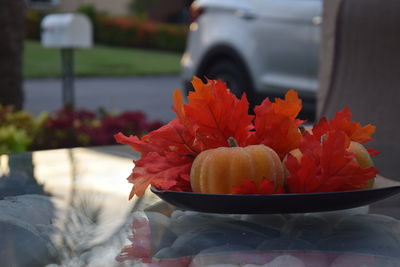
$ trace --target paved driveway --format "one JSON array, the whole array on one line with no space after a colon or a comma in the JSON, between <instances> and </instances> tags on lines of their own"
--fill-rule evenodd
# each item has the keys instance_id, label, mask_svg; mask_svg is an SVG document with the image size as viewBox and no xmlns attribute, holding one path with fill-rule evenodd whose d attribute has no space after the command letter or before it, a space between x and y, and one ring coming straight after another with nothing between
<instances>
[{"instance_id":1,"label":"paved driveway","mask_svg":"<svg viewBox=\"0 0 400 267\"><path fill-rule=\"evenodd\" d=\"M174 89L182 88L179 76L161 76L157 77L135 77L113 78L102 77L100 78L75 78L75 99L77 107L93 110L103 107L110 111L141 110L147 114L150 120L158 119L166 122L175 117L175 113L171 110L172 102L172 93ZM31 79L24 82L25 96L25 104L24 108L36 115L43 111L51 112L60 108L62 104L62 90L61 79Z\"/></svg>"}]
</instances>

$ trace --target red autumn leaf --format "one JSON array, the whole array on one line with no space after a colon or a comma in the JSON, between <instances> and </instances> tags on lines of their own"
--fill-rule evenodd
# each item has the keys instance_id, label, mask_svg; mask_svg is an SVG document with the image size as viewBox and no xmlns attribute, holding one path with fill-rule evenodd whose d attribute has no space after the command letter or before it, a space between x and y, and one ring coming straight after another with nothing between
<instances>
[{"instance_id":1,"label":"red autumn leaf","mask_svg":"<svg viewBox=\"0 0 400 267\"><path fill-rule=\"evenodd\" d=\"M287 190L292 193L331 192L364 189L367 185L369 180L377 175L377 170L373 167L365 168L361 168L354 160L355 155L347 151L349 139L343 131L331 131L326 133L326 138L321 142L312 135L308 134L304 137L300 146L300 150L303 155L300 163L293 155L288 155L285 165L290 174L286 181Z\"/></svg>"},{"instance_id":2,"label":"red autumn leaf","mask_svg":"<svg viewBox=\"0 0 400 267\"><path fill-rule=\"evenodd\" d=\"M315 192L321 183L321 178L318 174L318 170L317 165L318 165L313 156L308 154L304 154L300 163L295 157L289 154L285 162L285 165L290 174L286 179L286 188L289 193L302 193Z\"/></svg>"},{"instance_id":3,"label":"red autumn leaf","mask_svg":"<svg viewBox=\"0 0 400 267\"><path fill-rule=\"evenodd\" d=\"M320 137L329 131L335 130L339 130L344 131L349 138L353 141L361 143L364 143L372 139L372 135L375 131L376 127L370 124L365 126L361 126L361 124L357 122L351 121L352 116L348 107L345 107L342 111L338 111L333 119L332 118L329 122L326 118L322 118L317 124L315 124L312 131L315 136Z\"/></svg>"},{"instance_id":4,"label":"red autumn leaf","mask_svg":"<svg viewBox=\"0 0 400 267\"><path fill-rule=\"evenodd\" d=\"M121 132L115 135L117 142L131 146L135 150L141 153L141 159L135 162L135 166L128 180L133 186L129 199L131 199L134 195L141 196L150 184L155 186L160 189L167 190L185 190L190 191L190 187L188 184L190 168L195 156L198 152L192 147L194 139L176 119L166 125L148 134L140 139L136 136L125 137Z\"/></svg>"},{"instance_id":5,"label":"red autumn leaf","mask_svg":"<svg viewBox=\"0 0 400 267\"><path fill-rule=\"evenodd\" d=\"M131 175L129 176L128 181L134 184L129 197L130 200L135 194L139 197L143 195L146 189L149 185L153 185L159 189L179 191L190 191L189 173L193 160L193 158L173 152L165 152L162 156L156 152L149 152L139 160L135 161L135 166Z\"/></svg>"},{"instance_id":6,"label":"red autumn leaf","mask_svg":"<svg viewBox=\"0 0 400 267\"><path fill-rule=\"evenodd\" d=\"M270 179L263 179L258 187L255 182L249 179L244 179L242 184L239 186L233 186L232 188L233 194L274 194L283 193L283 189L281 187L277 188L276 187L274 182L269 180Z\"/></svg>"},{"instance_id":7,"label":"red autumn leaf","mask_svg":"<svg viewBox=\"0 0 400 267\"><path fill-rule=\"evenodd\" d=\"M269 99L265 99L261 104L255 108L256 118L254 122L256 130L250 142L253 144L263 144L269 146L277 152L281 159L283 159L287 153L299 146L302 136L298 128L298 127L303 121L296 119L296 117L301 109L302 106L301 101L294 90L291 90L286 93L284 100L276 98L275 103L270 102Z\"/></svg>"},{"instance_id":8,"label":"red autumn leaf","mask_svg":"<svg viewBox=\"0 0 400 267\"><path fill-rule=\"evenodd\" d=\"M149 152L157 152L160 154L170 151L178 152L182 154L190 154L195 155L198 153L193 147L194 137L190 135L177 119L175 119L166 125L154 131L153 131L139 139L137 136L133 136L127 137L121 133L119 133L114 136L117 142L121 144L125 144L131 146L135 150L142 153L142 155L146 155Z\"/></svg>"},{"instance_id":9,"label":"red autumn leaf","mask_svg":"<svg viewBox=\"0 0 400 267\"><path fill-rule=\"evenodd\" d=\"M314 125L312 132L314 136L318 139L325 134L330 131L337 130L346 132L345 133L351 141L354 141L362 144L372 139L372 135L375 131L376 127L370 124L362 127L360 123L351 121L352 116L350 111L348 107L346 107L341 111L337 112L335 116L332 120L328 121L325 117L320 119L318 123ZM372 148L366 148L371 156L375 156L379 154L379 152Z\"/></svg>"},{"instance_id":10,"label":"red autumn leaf","mask_svg":"<svg viewBox=\"0 0 400 267\"><path fill-rule=\"evenodd\" d=\"M372 156L376 156L380 154L380 152L373 148L367 148L367 150L371 157Z\"/></svg>"},{"instance_id":11,"label":"red autumn leaf","mask_svg":"<svg viewBox=\"0 0 400 267\"><path fill-rule=\"evenodd\" d=\"M257 185L252 181L248 179L244 179L242 184L239 186L233 186L232 189L233 194L257 194Z\"/></svg>"},{"instance_id":12,"label":"red autumn leaf","mask_svg":"<svg viewBox=\"0 0 400 267\"><path fill-rule=\"evenodd\" d=\"M183 104L181 93L178 91L174 92L174 100L175 104L174 109L180 121L185 127L195 138L195 145L202 150L224 146L228 146L227 139L234 136L240 146L244 145L253 127L252 121L254 117L248 114L249 104L244 93L240 100L226 88L226 84L220 81L209 80L205 85L199 78L194 78L192 83L195 91L189 93L188 100L188 104Z\"/></svg>"},{"instance_id":13,"label":"red autumn leaf","mask_svg":"<svg viewBox=\"0 0 400 267\"><path fill-rule=\"evenodd\" d=\"M137 161L129 180L134 185L130 197L131 198L135 195L141 196L150 184L164 190L185 190L190 191L188 180L191 164L197 154L206 149L222 146L227 146L227 139L232 136L240 143L244 143L252 127L252 116L248 115L248 101L244 95L239 101L227 88L225 84L219 81L210 81L206 84L202 83L200 79L194 79L193 83L195 90L188 98L189 104L184 105L182 94L178 91L174 91L175 110L179 118L141 138L134 136L127 137L120 133L114 136L118 143L130 145L135 150L142 153L142 158Z\"/></svg>"},{"instance_id":14,"label":"red autumn leaf","mask_svg":"<svg viewBox=\"0 0 400 267\"><path fill-rule=\"evenodd\" d=\"M282 187L280 186L277 187L274 182L268 179L263 179L260 184L258 192L260 193L258 194L280 194L284 193L284 191ZM273 187L272 193L271 191L271 187Z\"/></svg>"}]
</instances>

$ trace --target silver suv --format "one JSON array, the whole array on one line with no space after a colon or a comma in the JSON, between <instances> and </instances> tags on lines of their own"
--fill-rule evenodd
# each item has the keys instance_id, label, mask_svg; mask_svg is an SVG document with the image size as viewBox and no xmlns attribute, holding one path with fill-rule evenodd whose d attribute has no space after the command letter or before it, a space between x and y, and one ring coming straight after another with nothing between
<instances>
[{"instance_id":1,"label":"silver suv","mask_svg":"<svg viewBox=\"0 0 400 267\"><path fill-rule=\"evenodd\" d=\"M313 109L316 91L318 86L317 79L322 4L322 0L197 0L192 5L192 18L186 51L182 58L182 77L186 90L191 90L190 82L193 76L219 78L227 82L230 89L239 95L243 92L247 93L253 104L259 101L261 96L280 96L290 88L297 90L305 102L305 108Z\"/></svg>"}]
</instances>

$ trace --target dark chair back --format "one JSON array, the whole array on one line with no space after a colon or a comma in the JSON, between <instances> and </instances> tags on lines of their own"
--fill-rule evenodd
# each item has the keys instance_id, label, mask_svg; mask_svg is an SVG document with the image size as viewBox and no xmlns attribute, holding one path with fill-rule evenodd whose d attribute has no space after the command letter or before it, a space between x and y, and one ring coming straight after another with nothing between
<instances>
[{"instance_id":1,"label":"dark chair back","mask_svg":"<svg viewBox=\"0 0 400 267\"><path fill-rule=\"evenodd\" d=\"M317 116L333 117L336 111L340 110L345 106L349 106L355 121L359 121L364 125L370 123L378 126L373 140L366 145L375 148L382 153L374 158L377 167L383 176L393 179L400 180L400 0L324 0L320 73L320 89L318 93L318 101Z\"/></svg>"}]
</instances>

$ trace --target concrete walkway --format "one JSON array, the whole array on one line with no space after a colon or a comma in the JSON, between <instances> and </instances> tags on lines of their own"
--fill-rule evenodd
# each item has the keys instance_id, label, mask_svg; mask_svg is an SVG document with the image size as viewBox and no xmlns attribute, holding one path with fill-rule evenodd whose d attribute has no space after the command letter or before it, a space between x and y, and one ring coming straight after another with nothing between
<instances>
[{"instance_id":1,"label":"concrete walkway","mask_svg":"<svg viewBox=\"0 0 400 267\"><path fill-rule=\"evenodd\" d=\"M172 93L174 89L182 88L179 76L160 76L156 77L133 77L111 78L107 77L93 78L75 78L75 99L77 107L92 110L97 110L100 106L109 111L119 112L129 110L140 110L146 113L150 120L160 120L167 122L175 117L175 113L171 110L172 102ZM25 99L25 103L24 108L36 115L44 111L51 112L59 109L62 105L62 89L61 79L32 79L24 81Z\"/></svg>"}]
</instances>

